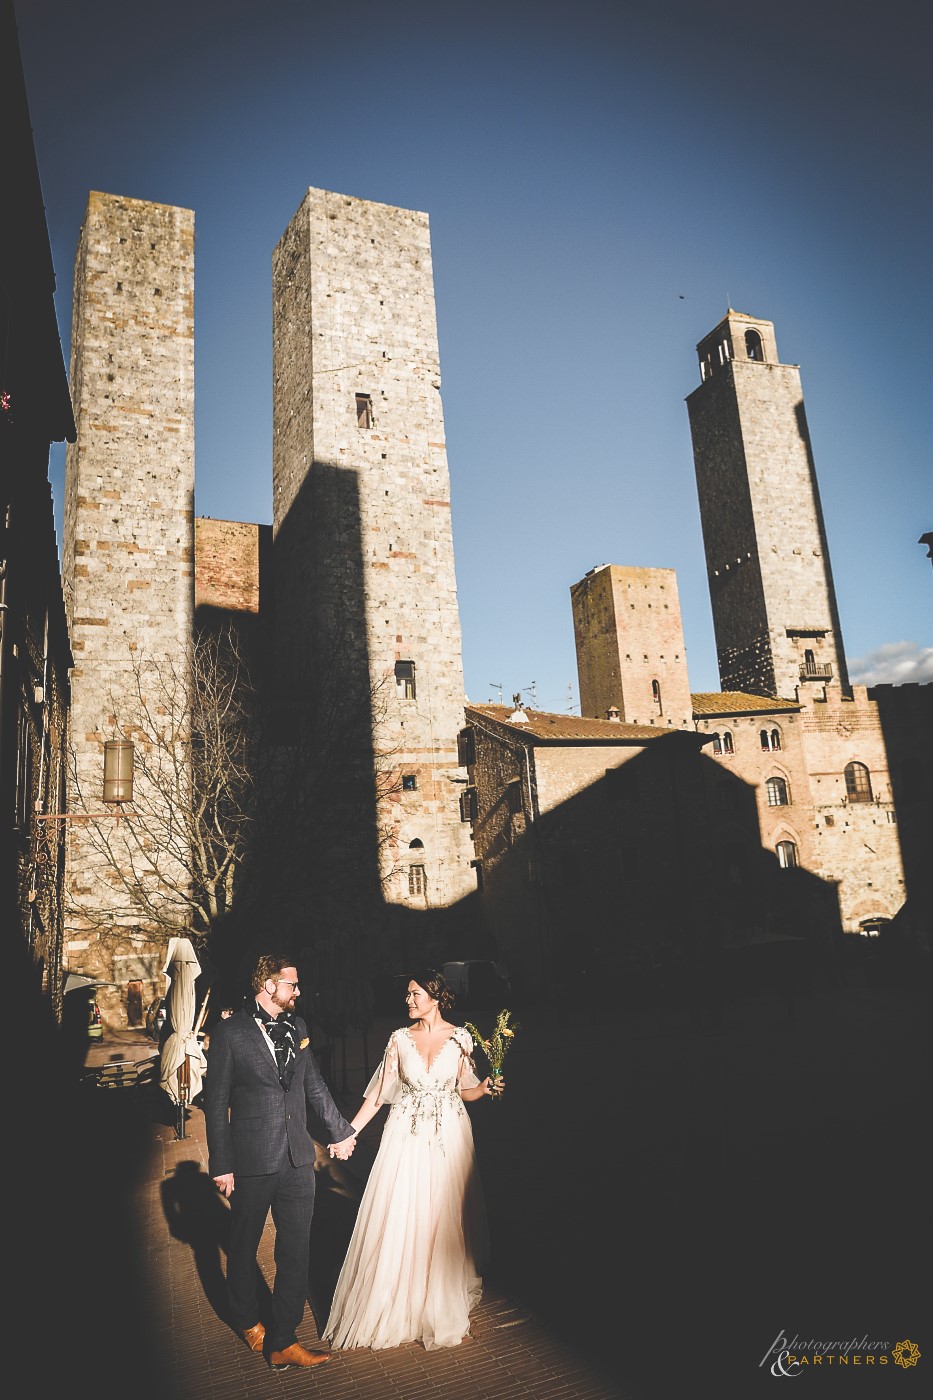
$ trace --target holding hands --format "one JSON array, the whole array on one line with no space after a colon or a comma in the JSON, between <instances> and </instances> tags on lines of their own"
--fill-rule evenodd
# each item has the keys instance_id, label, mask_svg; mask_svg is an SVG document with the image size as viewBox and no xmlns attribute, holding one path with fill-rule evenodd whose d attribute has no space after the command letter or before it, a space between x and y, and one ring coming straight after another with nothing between
<instances>
[{"instance_id":1,"label":"holding hands","mask_svg":"<svg viewBox=\"0 0 933 1400\"><path fill-rule=\"evenodd\" d=\"M356 1144L356 1136L354 1135L337 1143L333 1143L328 1146L328 1151L332 1159L336 1158L342 1161L346 1161L351 1156Z\"/></svg>"}]
</instances>

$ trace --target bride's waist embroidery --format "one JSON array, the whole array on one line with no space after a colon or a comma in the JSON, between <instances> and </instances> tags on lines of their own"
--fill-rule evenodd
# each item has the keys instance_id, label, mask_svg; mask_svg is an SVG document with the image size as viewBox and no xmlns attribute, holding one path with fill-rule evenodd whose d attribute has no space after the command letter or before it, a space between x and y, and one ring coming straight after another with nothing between
<instances>
[{"instance_id":1,"label":"bride's waist embroidery","mask_svg":"<svg viewBox=\"0 0 933 1400\"><path fill-rule=\"evenodd\" d=\"M455 1089L437 1086L421 1087L403 1081L400 1086L402 1094L393 1108L410 1116L411 1132L416 1133L425 1128L434 1130L442 1152L441 1123L444 1110L453 1108L458 1113L464 1112L462 1099Z\"/></svg>"}]
</instances>

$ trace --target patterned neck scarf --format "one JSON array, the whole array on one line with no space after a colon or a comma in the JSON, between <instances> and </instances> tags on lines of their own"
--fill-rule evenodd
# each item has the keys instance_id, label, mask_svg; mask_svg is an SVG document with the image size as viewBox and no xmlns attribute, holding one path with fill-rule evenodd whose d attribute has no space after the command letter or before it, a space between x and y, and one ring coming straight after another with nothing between
<instances>
[{"instance_id":1,"label":"patterned neck scarf","mask_svg":"<svg viewBox=\"0 0 933 1400\"><path fill-rule=\"evenodd\" d=\"M254 1009L254 1018L266 1033L273 1044L280 1083L285 1092L290 1086L294 1072L296 1037L296 1030L293 1018L286 1012L281 1012L278 1017L269 1016L257 1002Z\"/></svg>"}]
</instances>

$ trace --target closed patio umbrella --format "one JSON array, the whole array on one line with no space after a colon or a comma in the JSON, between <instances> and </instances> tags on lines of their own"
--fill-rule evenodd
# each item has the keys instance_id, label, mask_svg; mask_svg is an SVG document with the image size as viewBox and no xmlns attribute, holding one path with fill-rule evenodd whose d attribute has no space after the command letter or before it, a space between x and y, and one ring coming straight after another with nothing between
<instances>
[{"instance_id":1,"label":"closed patio umbrella","mask_svg":"<svg viewBox=\"0 0 933 1400\"><path fill-rule=\"evenodd\" d=\"M174 937L170 940L163 973L168 981L167 1004L171 1032L165 1040L160 1057L160 1085L179 1107L178 1137L184 1137L185 1108L200 1092L207 1062L195 1032L195 981L201 969L190 939L183 937Z\"/></svg>"}]
</instances>

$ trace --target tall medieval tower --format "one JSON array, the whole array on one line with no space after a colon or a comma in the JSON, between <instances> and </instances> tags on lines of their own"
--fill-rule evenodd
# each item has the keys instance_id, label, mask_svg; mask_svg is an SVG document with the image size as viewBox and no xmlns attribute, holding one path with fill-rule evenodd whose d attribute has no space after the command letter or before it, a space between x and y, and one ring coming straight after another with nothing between
<instances>
[{"instance_id":1,"label":"tall medieval tower","mask_svg":"<svg viewBox=\"0 0 933 1400\"><path fill-rule=\"evenodd\" d=\"M797 687L832 682L848 692L848 678L798 366L779 364L773 323L729 310L724 320L697 346L702 382L687 398L722 689L793 698Z\"/></svg>"},{"instance_id":2,"label":"tall medieval tower","mask_svg":"<svg viewBox=\"0 0 933 1400\"><path fill-rule=\"evenodd\" d=\"M460 801L466 774L458 759L457 736L463 725L464 689L428 216L420 213L311 188L275 249L273 264L274 332L273 561L281 690L311 705L320 747L331 745L344 755L339 780L329 783L327 826L305 858L313 863L324 849L342 884L331 904L339 920L352 902L359 918L451 908L476 889L469 829ZM328 875L320 859L318 891Z\"/></svg>"},{"instance_id":3,"label":"tall medieval tower","mask_svg":"<svg viewBox=\"0 0 933 1400\"><path fill-rule=\"evenodd\" d=\"M161 685L187 654L193 623L194 368L193 337L194 216L190 210L94 192L90 193L75 262L71 370L77 439L67 450L63 528L63 579L75 665L72 681L72 737L77 769L70 799L73 809L101 812L103 743L125 737L138 745L135 798L147 796L143 737L151 721L184 725L184 716L167 713ZM149 900L176 902L181 874L154 830L129 845L129 823L103 818L96 828L71 823L69 895L79 912L72 917L67 965L115 983L110 1018L136 1021L140 1002L160 992L166 930L134 906L133 881L144 881Z\"/></svg>"},{"instance_id":4,"label":"tall medieval tower","mask_svg":"<svg viewBox=\"0 0 933 1400\"><path fill-rule=\"evenodd\" d=\"M571 595L582 717L603 719L612 716L624 723L679 728L691 725L692 707L677 583L674 569L605 565L595 568L571 588Z\"/></svg>"}]
</instances>

